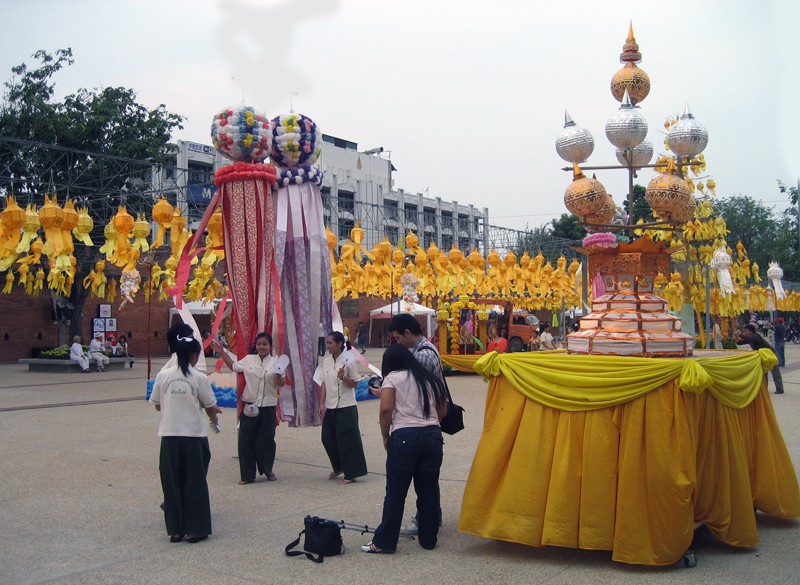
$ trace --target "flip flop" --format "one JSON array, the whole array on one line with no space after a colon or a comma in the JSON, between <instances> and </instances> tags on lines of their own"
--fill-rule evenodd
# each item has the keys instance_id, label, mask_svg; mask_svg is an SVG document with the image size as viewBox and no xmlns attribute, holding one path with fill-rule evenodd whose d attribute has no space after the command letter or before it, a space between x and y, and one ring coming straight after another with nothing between
<instances>
[{"instance_id":1,"label":"flip flop","mask_svg":"<svg viewBox=\"0 0 800 585\"><path fill-rule=\"evenodd\" d=\"M344 478L340 479L339 479L337 483L340 485L344 485L353 483L357 480L353 479Z\"/></svg>"},{"instance_id":2,"label":"flip flop","mask_svg":"<svg viewBox=\"0 0 800 585\"><path fill-rule=\"evenodd\" d=\"M237 483L239 483L239 485L246 485L252 483L253 483L254 480L241 480Z\"/></svg>"}]
</instances>

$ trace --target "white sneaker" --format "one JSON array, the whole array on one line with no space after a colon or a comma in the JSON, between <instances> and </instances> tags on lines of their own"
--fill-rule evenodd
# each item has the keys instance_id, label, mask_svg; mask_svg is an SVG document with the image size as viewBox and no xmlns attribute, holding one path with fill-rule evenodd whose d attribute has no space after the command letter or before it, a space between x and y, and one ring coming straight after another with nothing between
<instances>
[{"instance_id":1,"label":"white sneaker","mask_svg":"<svg viewBox=\"0 0 800 585\"><path fill-rule=\"evenodd\" d=\"M407 526L401 529L400 534L407 536L414 536L418 535L419 530L415 520L411 520L413 521Z\"/></svg>"}]
</instances>

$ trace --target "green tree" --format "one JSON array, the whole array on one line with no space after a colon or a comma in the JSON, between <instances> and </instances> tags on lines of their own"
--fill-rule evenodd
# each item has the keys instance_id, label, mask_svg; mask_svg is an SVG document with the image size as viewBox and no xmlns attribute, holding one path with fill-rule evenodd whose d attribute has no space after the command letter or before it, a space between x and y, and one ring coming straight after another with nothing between
<instances>
[{"instance_id":1,"label":"green tree","mask_svg":"<svg viewBox=\"0 0 800 585\"><path fill-rule=\"evenodd\" d=\"M7 81L0 110L0 196L16 194L21 202L43 203L43 194L52 188L60 191L60 202L68 195L78 204L87 205L95 223L92 239L96 242L103 242L103 228L116 211L118 204L125 204L131 214L149 211L154 201L152 174L154 169L173 160L176 146L170 143L173 130L182 128L182 116L169 112L163 104L152 110L138 103L134 90L121 87L110 87L91 90L81 89L59 101L54 100L56 73L74 63L71 48L57 50L54 55L40 49L32 57L38 64L30 68L24 63L12 68L12 77ZM91 248L80 245L76 247L76 276L69 301L74 308L74 315L79 315L88 293L81 285L84 277L99 258L99 245ZM72 333L80 331L80 319L74 318L72 324Z\"/></svg>"},{"instance_id":2,"label":"green tree","mask_svg":"<svg viewBox=\"0 0 800 585\"><path fill-rule=\"evenodd\" d=\"M784 270L784 277L790 280L796 277L797 273L787 249L791 238L790 218L781 213L777 213L771 208L749 196L739 195L719 199L713 203L714 208L725 220L729 233L726 239L729 245L734 248L739 240L745 247L751 260L757 262L761 268L761 276L765 276L766 270L770 261L778 261ZM797 240L794 232L795 248Z\"/></svg>"},{"instance_id":3,"label":"green tree","mask_svg":"<svg viewBox=\"0 0 800 585\"><path fill-rule=\"evenodd\" d=\"M789 195L790 205L780 216L779 220L778 237L776 244L776 259L784 270L784 277L789 281L800 282L800 228L798 224L798 191L797 186L788 187L778 180L778 187L781 194Z\"/></svg>"},{"instance_id":4,"label":"green tree","mask_svg":"<svg viewBox=\"0 0 800 585\"><path fill-rule=\"evenodd\" d=\"M550 224L552 236L573 240L581 240L588 234L580 223L578 217L573 214L563 214L557 219L552 220Z\"/></svg>"},{"instance_id":5,"label":"green tree","mask_svg":"<svg viewBox=\"0 0 800 585\"><path fill-rule=\"evenodd\" d=\"M635 224L641 219L645 222L653 221L652 211L645 198L646 190L644 186L638 184L634 184L633 189L633 219L629 222ZM622 208L630 216L628 198L626 193Z\"/></svg>"}]
</instances>

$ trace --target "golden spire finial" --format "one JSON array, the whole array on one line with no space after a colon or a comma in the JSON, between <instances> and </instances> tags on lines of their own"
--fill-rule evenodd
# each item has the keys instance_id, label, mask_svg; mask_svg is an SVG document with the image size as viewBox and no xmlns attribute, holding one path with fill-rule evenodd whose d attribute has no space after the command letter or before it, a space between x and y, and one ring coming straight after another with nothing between
<instances>
[{"instance_id":1,"label":"golden spire finial","mask_svg":"<svg viewBox=\"0 0 800 585\"><path fill-rule=\"evenodd\" d=\"M642 55L639 51L639 47L633 33L632 20L629 25L629 32L625 43L623 46L623 51L620 55L620 63L640 63Z\"/></svg>"},{"instance_id":2,"label":"golden spire finial","mask_svg":"<svg viewBox=\"0 0 800 585\"><path fill-rule=\"evenodd\" d=\"M576 180L585 176L580 168L577 163L578 162L573 162L573 180Z\"/></svg>"}]
</instances>

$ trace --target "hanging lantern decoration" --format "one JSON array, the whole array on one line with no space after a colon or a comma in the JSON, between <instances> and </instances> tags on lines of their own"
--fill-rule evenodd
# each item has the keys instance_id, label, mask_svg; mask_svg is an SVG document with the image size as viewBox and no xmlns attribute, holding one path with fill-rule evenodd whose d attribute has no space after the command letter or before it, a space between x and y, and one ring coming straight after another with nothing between
<instances>
[{"instance_id":1,"label":"hanging lantern decoration","mask_svg":"<svg viewBox=\"0 0 800 585\"><path fill-rule=\"evenodd\" d=\"M773 286L775 293L775 299L780 301L787 297L782 285L781 280L783 277L784 272L776 261L770 261L767 275Z\"/></svg>"},{"instance_id":2,"label":"hanging lantern decoration","mask_svg":"<svg viewBox=\"0 0 800 585\"><path fill-rule=\"evenodd\" d=\"M696 204L687 184L678 174L675 167L674 159L670 158L665 172L651 180L646 190L645 197L652 210L661 218L674 225L681 225L690 219L694 212Z\"/></svg>"},{"instance_id":3,"label":"hanging lantern decoration","mask_svg":"<svg viewBox=\"0 0 800 585\"><path fill-rule=\"evenodd\" d=\"M134 240L131 247L138 251L143 252L147 252L150 247L147 239L150 233L150 224L147 220L144 214L137 214L136 220L133 225L132 232Z\"/></svg>"},{"instance_id":4,"label":"hanging lantern decoration","mask_svg":"<svg viewBox=\"0 0 800 585\"><path fill-rule=\"evenodd\" d=\"M20 254L28 252L33 242L38 236L38 231L40 227L40 222L37 209L34 204L28 204L25 213L25 220L22 226L23 232L19 243L16 250Z\"/></svg>"},{"instance_id":5,"label":"hanging lantern decoration","mask_svg":"<svg viewBox=\"0 0 800 585\"><path fill-rule=\"evenodd\" d=\"M26 212L17 203L13 196L6 196L6 207L0 215L0 220L7 237L4 248L10 253L16 253L22 237L21 229L26 222Z\"/></svg>"},{"instance_id":6,"label":"hanging lantern decoration","mask_svg":"<svg viewBox=\"0 0 800 585\"><path fill-rule=\"evenodd\" d=\"M135 294L139 290L141 279L139 272L134 267L133 269L123 272L121 276L120 292L122 299L122 301L119 307L121 310L128 302L133 303Z\"/></svg>"},{"instance_id":7,"label":"hanging lantern decoration","mask_svg":"<svg viewBox=\"0 0 800 585\"><path fill-rule=\"evenodd\" d=\"M206 249L203 255L202 263L208 266L212 265L219 261L223 260L225 256L224 252L223 223L222 210L219 208L210 216L207 227Z\"/></svg>"},{"instance_id":8,"label":"hanging lantern decoration","mask_svg":"<svg viewBox=\"0 0 800 585\"><path fill-rule=\"evenodd\" d=\"M557 138L555 145L557 152L561 158L568 162L579 163L583 162L589 158L593 151L594 147L594 142L593 137L590 131L582 127L577 126L570 116L565 110L565 121L564 128Z\"/></svg>"},{"instance_id":9,"label":"hanging lantern decoration","mask_svg":"<svg viewBox=\"0 0 800 585\"><path fill-rule=\"evenodd\" d=\"M152 246L155 248L162 246L164 243L164 239L166 234L166 230L171 224L174 212L174 207L163 197L153 206L152 213L152 217L158 226L157 232L153 241Z\"/></svg>"},{"instance_id":10,"label":"hanging lantern decoration","mask_svg":"<svg viewBox=\"0 0 800 585\"><path fill-rule=\"evenodd\" d=\"M650 80L648 74L637 66L642 57L635 39L631 23L629 27L629 32L620 57L620 62L624 64L623 68L616 72L612 78L610 86L612 94L617 101L622 101L625 93L629 94L632 103L636 105L646 98L650 90Z\"/></svg>"},{"instance_id":11,"label":"hanging lantern decoration","mask_svg":"<svg viewBox=\"0 0 800 585\"><path fill-rule=\"evenodd\" d=\"M65 203L63 209L63 217L64 219L61 228L61 233L63 249L64 254L69 255L74 252L74 243L72 239L72 232L78 225L80 221L79 213L75 209L72 200L68 199Z\"/></svg>"},{"instance_id":12,"label":"hanging lantern decoration","mask_svg":"<svg viewBox=\"0 0 800 585\"><path fill-rule=\"evenodd\" d=\"M94 245L91 239L90 234L94 227L94 221L88 212L88 208L84 207L77 208L78 218L78 223L72 231L72 234L75 239L90 247Z\"/></svg>"},{"instance_id":13,"label":"hanging lantern decoration","mask_svg":"<svg viewBox=\"0 0 800 585\"><path fill-rule=\"evenodd\" d=\"M710 264L712 270L716 272L718 282L723 298L729 294L733 294L735 290L729 268L732 262L730 254L728 254L724 245L720 245L716 250Z\"/></svg>"},{"instance_id":14,"label":"hanging lantern decoration","mask_svg":"<svg viewBox=\"0 0 800 585\"><path fill-rule=\"evenodd\" d=\"M110 262L115 252L117 233L112 221L105 225L104 230L105 242L98 251L106 256L106 260Z\"/></svg>"},{"instance_id":15,"label":"hanging lantern decoration","mask_svg":"<svg viewBox=\"0 0 800 585\"><path fill-rule=\"evenodd\" d=\"M39 210L39 219L41 227L45 230L45 242L43 252L46 256L55 257L61 253L63 246L60 229L64 220L63 211L57 204L57 197L55 194L51 199L45 194L45 203Z\"/></svg>"},{"instance_id":16,"label":"hanging lantern decoration","mask_svg":"<svg viewBox=\"0 0 800 585\"><path fill-rule=\"evenodd\" d=\"M123 266L127 264L131 246L130 240L135 221L133 217L127 211L125 205L120 205L116 214L112 219L112 223L117 234L114 252L112 256L112 262L119 266Z\"/></svg>"},{"instance_id":17,"label":"hanging lantern decoration","mask_svg":"<svg viewBox=\"0 0 800 585\"><path fill-rule=\"evenodd\" d=\"M565 192L564 199L565 205L570 212L578 217L582 223L588 215L596 213L602 210L607 205L607 196L606 191L602 184L595 178L587 178L576 163L573 164L574 179Z\"/></svg>"},{"instance_id":18,"label":"hanging lantern decoration","mask_svg":"<svg viewBox=\"0 0 800 585\"><path fill-rule=\"evenodd\" d=\"M690 158L698 155L703 152L707 145L709 137L706 128L701 124L695 120L687 104L683 114L678 121L671 125L668 132L667 139L669 148L677 157L686 157Z\"/></svg>"},{"instance_id":19,"label":"hanging lantern decoration","mask_svg":"<svg viewBox=\"0 0 800 585\"><path fill-rule=\"evenodd\" d=\"M170 225L170 245L173 257L177 259L179 258L184 247L189 238L189 234L187 230L187 219L181 213L177 206L174 210Z\"/></svg>"},{"instance_id":20,"label":"hanging lantern decoration","mask_svg":"<svg viewBox=\"0 0 800 585\"><path fill-rule=\"evenodd\" d=\"M647 136L648 126L646 119L638 107L634 107L626 90L625 94L619 109L606 123L605 130L607 138L611 144L621 149L632 149L642 143Z\"/></svg>"}]
</instances>

